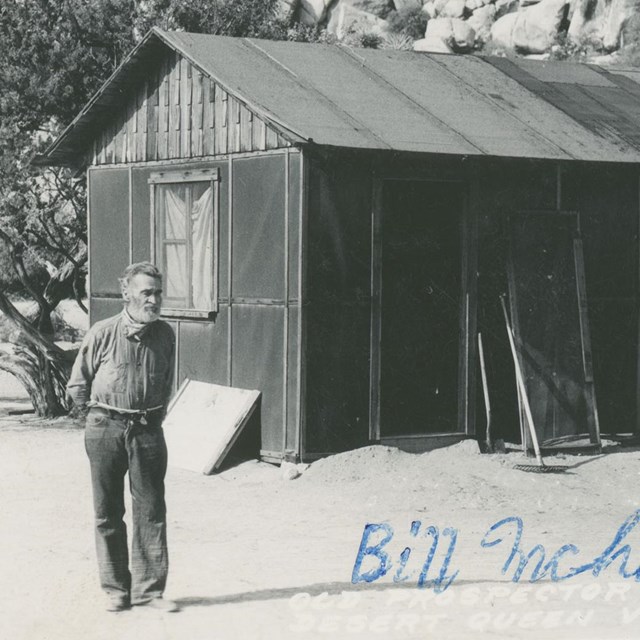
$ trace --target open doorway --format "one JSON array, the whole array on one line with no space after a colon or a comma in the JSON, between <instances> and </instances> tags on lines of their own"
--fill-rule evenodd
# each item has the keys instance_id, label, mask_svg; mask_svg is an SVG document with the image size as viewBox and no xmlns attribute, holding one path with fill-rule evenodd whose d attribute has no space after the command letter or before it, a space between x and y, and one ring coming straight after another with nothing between
<instances>
[{"instance_id":1,"label":"open doorway","mask_svg":"<svg viewBox=\"0 0 640 640\"><path fill-rule=\"evenodd\" d=\"M379 251L380 255L380 286L379 419L380 437L450 434L461 432L459 410L461 393L460 376L462 353L461 313L463 297L463 254L462 229L464 194L459 183L445 182L390 180L383 183L381 198L381 213Z\"/></svg>"}]
</instances>

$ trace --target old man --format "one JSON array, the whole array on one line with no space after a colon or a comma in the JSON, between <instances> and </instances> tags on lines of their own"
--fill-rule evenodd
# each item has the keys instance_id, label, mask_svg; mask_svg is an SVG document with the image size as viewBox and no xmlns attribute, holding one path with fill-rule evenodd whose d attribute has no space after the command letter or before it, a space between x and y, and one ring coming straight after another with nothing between
<instances>
[{"instance_id":1,"label":"old man","mask_svg":"<svg viewBox=\"0 0 640 640\"><path fill-rule=\"evenodd\" d=\"M120 314L98 322L89 329L73 367L67 390L75 405L86 412L85 446L90 464L95 516L95 535L101 587L107 595L107 611L123 611L132 605L145 605L168 611L177 611L177 604L163 597L168 569L164 480L167 464L167 451L162 429L162 423L172 388L175 351L175 338L171 326L159 319L162 301L162 275L152 263L142 262L128 266L120 280L124 309ZM125 522L124 479L128 470L132 501L132 552L130 565Z\"/></svg>"}]
</instances>

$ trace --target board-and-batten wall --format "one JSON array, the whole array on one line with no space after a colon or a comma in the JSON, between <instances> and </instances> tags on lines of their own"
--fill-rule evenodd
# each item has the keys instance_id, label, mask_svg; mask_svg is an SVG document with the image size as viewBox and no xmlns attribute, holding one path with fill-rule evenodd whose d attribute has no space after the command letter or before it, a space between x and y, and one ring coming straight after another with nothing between
<instances>
[{"instance_id":1,"label":"board-and-batten wall","mask_svg":"<svg viewBox=\"0 0 640 640\"><path fill-rule=\"evenodd\" d=\"M219 167L220 175L220 310L214 318L198 320L183 318L168 319L177 335L176 384L185 377L262 390L262 455L271 460L298 448L299 398L298 227L301 197L300 155L272 128L178 53L167 51L113 109L113 118L95 138L89 157L89 186L91 323L121 310L117 279L124 263L150 258L149 220L151 215L148 180L150 172L163 168L182 169ZM252 347L255 339L273 347L258 352ZM247 278L259 288L253 292L245 286ZM263 238L254 252L255 238ZM272 291L274 281L279 282L278 291Z\"/></svg>"},{"instance_id":2,"label":"board-and-batten wall","mask_svg":"<svg viewBox=\"0 0 640 640\"><path fill-rule=\"evenodd\" d=\"M124 106L118 106L114 119L95 138L88 162L93 165L115 164L173 159L185 159L288 147L289 143L245 106L175 51L167 51L145 78L141 78L126 97Z\"/></svg>"},{"instance_id":3,"label":"board-and-batten wall","mask_svg":"<svg viewBox=\"0 0 640 640\"><path fill-rule=\"evenodd\" d=\"M301 153L286 149L262 154L247 154L171 165L177 169L216 168L220 172L219 242L219 311L208 318L167 317L177 336L176 385L180 384L185 377L225 385L261 390L262 456L277 461L286 451L299 451L301 378L300 323L300 250L302 183ZM117 313L122 309L117 278L128 261L131 249L134 261L149 259L149 238L151 216L148 177L159 165L146 166L142 163L135 166L92 167L89 172L90 311L92 323Z\"/></svg>"}]
</instances>

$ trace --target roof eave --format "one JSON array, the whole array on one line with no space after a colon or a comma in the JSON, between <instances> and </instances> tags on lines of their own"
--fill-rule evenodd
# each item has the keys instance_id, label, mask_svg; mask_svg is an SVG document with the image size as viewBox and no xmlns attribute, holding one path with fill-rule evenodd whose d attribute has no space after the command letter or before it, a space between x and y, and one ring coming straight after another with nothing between
<instances>
[{"instance_id":1,"label":"roof eave","mask_svg":"<svg viewBox=\"0 0 640 640\"><path fill-rule=\"evenodd\" d=\"M44 153L35 157L30 162L36 166L76 166L77 162L63 160L51 162L56 155L66 157L68 152L59 153L60 148L86 118L110 87L115 83L117 79L127 74L131 65L135 63L141 51L149 47L149 43L154 39L160 40L157 30L153 27L125 58L118 67L91 98L77 115L52 144L46 149Z\"/></svg>"}]
</instances>

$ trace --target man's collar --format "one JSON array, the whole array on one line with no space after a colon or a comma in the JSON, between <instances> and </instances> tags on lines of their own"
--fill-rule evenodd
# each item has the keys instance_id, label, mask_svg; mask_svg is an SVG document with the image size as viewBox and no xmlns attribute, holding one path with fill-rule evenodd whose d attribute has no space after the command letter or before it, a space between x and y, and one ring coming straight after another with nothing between
<instances>
[{"instance_id":1,"label":"man's collar","mask_svg":"<svg viewBox=\"0 0 640 640\"><path fill-rule=\"evenodd\" d=\"M152 322L146 323L137 322L130 315L127 308L125 307L122 313L122 327L125 334L128 338L140 339L153 323Z\"/></svg>"}]
</instances>

